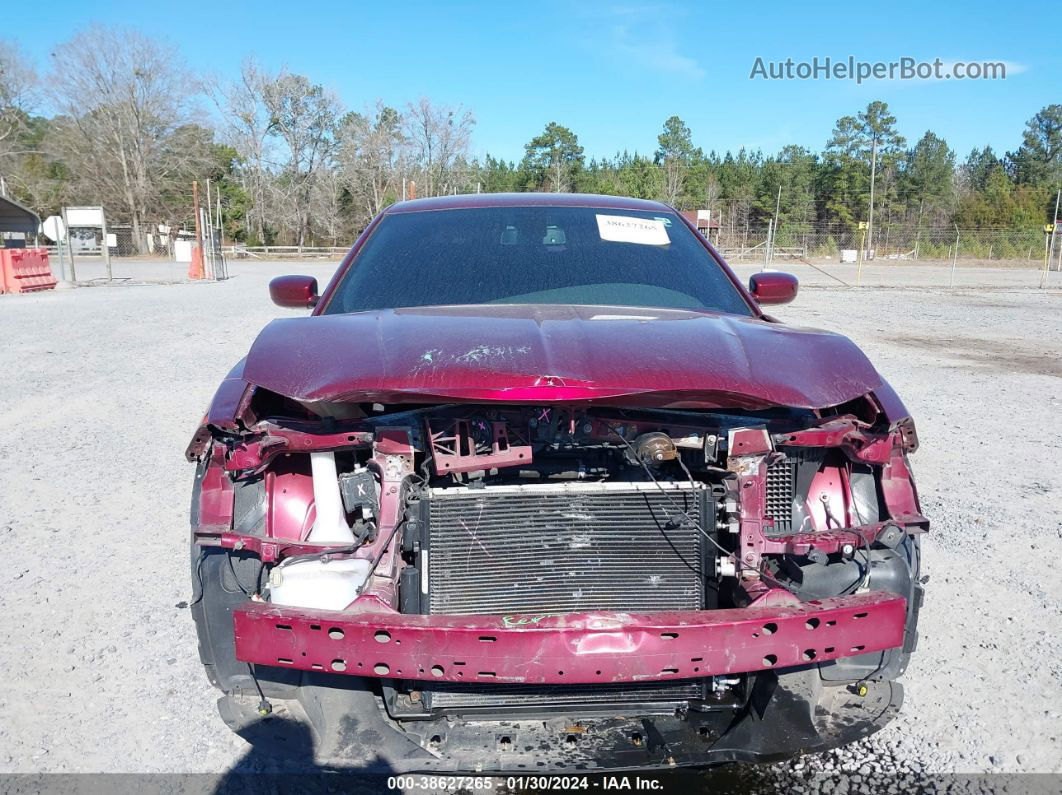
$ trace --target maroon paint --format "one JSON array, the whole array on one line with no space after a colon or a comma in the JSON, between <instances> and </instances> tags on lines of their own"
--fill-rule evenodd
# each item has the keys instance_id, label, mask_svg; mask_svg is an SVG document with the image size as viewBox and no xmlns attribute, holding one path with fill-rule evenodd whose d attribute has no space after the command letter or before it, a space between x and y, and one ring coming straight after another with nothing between
<instances>
[{"instance_id":1,"label":"maroon paint","mask_svg":"<svg viewBox=\"0 0 1062 795\"><path fill-rule=\"evenodd\" d=\"M384 210L384 214L396 214L416 212L493 207L584 207L649 212L667 212L682 216L670 206L657 201L612 195L565 193L479 193L425 198L394 204Z\"/></svg>"},{"instance_id":2,"label":"maroon paint","mask_svg":"<svg viewBox=\"0 0 1062 795\"><path fill-rule=\"evenodd\" d=\"M376 516L380 532L375 542L359 550L359 555L374 557L380 546L387 543L385 535L400 522L403 508L402 499L403 482L414 472L415 449L412 441L413 429L400 427L378 429L373 458L380 473L380 498ZM383 573L394 569L398 564L397 550L393 548L381 559L377 571Z\"/></svg>"},{"instance_id":3,"label":"maroon paint","mask_svg":"<svg viewBox=\"0 0 1062 795\"><path fill-rule=\"evenodd\" d=\"M907 469L900 469L905 460L890 459L896 472L896 482L887 488L883 477L883 488L892 521L850 526L853 517L848 514L851 497L846 469L831 465L816 475L809 493L815 496L828 491L835 517L845 525L844 529L827 529L821 504L809 496L809 513L816 519L808 529L813 532L797 532L784 536L767 535L764 531L771 521L766 518L766 472L772 456L766 434L763 430L743 429L733 432L728 468L735 473L740 497L739 534L739 554L743 569L758 570L764 555L775 554L804 555L813 548L828 554L840 553L846 545L856 549L869 547L890 523L899 525L907 532L920 532L928 527L928 521L920 515ZM857 428L852 420L836 420L824 434L815 437L813 429L803 433L818 446L832 446L829 442L846 446L854 457L858 451L850 442L849 433ZM786 440L795 440L801 434L779 435ZM874 444L867 447L877 452L881 449ZM830 477L834 481L830 486L824 484ZM898 437L883 437L892 442Z\"/></svg>"},{"instance_id":4,"label":"maroon paint","mask_svg":"<svg viewBox=\"0 0 1062 795\"><path fill-rule=\"evenodd\" d=\"M267 505L265 534L267 538L302 541L307 537L316 516L312 477L308 471L299 471L294 465L291 457L286 457L264 472ZM299 461L306 462L305 457L298 457Z\"/></svg>"},{"instance_id":5,"label":"maroon paint","mask_svg":"<svg viewBox=\"0 0 1062 795\"><path fill-rule=\"evenodd\" d=\"M224 471L222 465L224 458L224 447L216 446L212 449L210 465L205 468L200 484L197 509L198 521L195 528L196 533L205 532L224 532L231 528L233 519L234 497L234 488L231 480Z\"/></svg>"},{"instance_id":6,"label":"maroon paint","mask_svg":"<svg viewBox=\"0 0 1062 795\"><path fill-rule=\"evenodd\" d=\"M371 444L373 437L370 432L348 431L332 433L310 433L294 429L283 428L267 421L254 426L251 436L233 445L224 468L229 471L259 471L281 453L323 451L354 448Z\"/></svg>"},{"instance_id":7,"label":"maroon paint","mask_svg":"<svg viewBox=\"0 0 1062 795\"><path fill-rule=\"evenodd\" d=\"M618 613L524 614L513 616L453 615L434 616L377 612L344 613L272 606L258 601L234 611L236 658L245 662L310 670L340 671L334 661L342 661L344 673L365 676L388 676L419 680L560 684L654 681L782 668L897 647L903 643L906 601L892 593L878 592L798 604L706 611L639 614Z\"/></svg>"},{"instance_id":8,"label":"maroon paint","mask_svg":"<svg viewBox=\"0 0 1062 795\"><path fill-rule=\"evenodd\" d=\"M649 211L672 210L665 205L641 200L612 197L553 194L546 195L524 194L481 194L472 196L444 197L399 203L378 214L363 232L340 264L317 304L313 314L321 315L337 285L351 266L357 254L386 214L493 206L538 205L582 206ZM219 389L211 405L206 422L223 430L237 430L241 425L250 425L253 418L240 418L240 407L246 408L252 391L240 378L243 362L240 362ZM520 390L521 397L533 402L554 402L606 396L577 386L543 389L532 386ZM896 424L909 417L909 413L890 386L874 373L874 396L891 423ZM718 253L684 216L678 215L680 219L704 246L718 263L755 313L764 318L755 301ZM657 392L643 393L643 398L624 401L646 405L664 405L671 396L673 405L682 406L681 396ZM186 453L190 461L202 456L209 441L207 434L198 433ZM910 451L918 445L912 422L904 427ZM869 365L858 351L849 344L853 358L862 360L858 369L865 372ZM846 394L852 392L850 384L842 383L838 387ZM262 376L273 382L278 380L267 372ZM462 399L455 395L444 395L445 399ZM466 399L473 400L479 399L471 392ZM731 400L729 405L740 405L740 401ZM411 393L405 396L413 400L416 396Z\"/></svg>"},{"instance_id":9,"label":"maroon paint","mask_svg":"<svg viewBox=\"0 0 1062 795\"><path fill-rule=\"evenodd\" d=\"M247 356L242 377L253 384L301 401L376 401L384 403L450 401L530 403L623 399L622 403L666 407L830 407L859 397L877 388L883 381L862 352L846 337L823 331L782 326L751 318L695 311L548 305L486 305L457 307L429 307L274 320L260 334ZM630 319L593 320L593 316L629 315Z\"/></svg>"},{"instance_id":10,"label":"maroon paint","mask_svg":"<svg viewBox=\"0 0 1062 795\"><path fill-rule=\"evenodd\" d=\"M921 515L920 502L907 459L906 453L897 444L889 461L883 466L881 476L881 488L885 504L891 518L917 526L924 530L928 529L929 521Z\"/></svg>"},{"instance_id":11,"label":"maroon paint","mask_svg":"<svg viewBox=\"0 0 1062 795\"><path fill-rule=\"evenodd\" d=\"M249 383L241 377L246 359L239 362L220 384L208 410L206 421L209 425L224 430L232 431L240 429L237 421L242 415L249 401Z\"/></svg>"},{"instance_id":12,"label":"maroon paint","mask_svg":"<svg viewBox=\"0 0 1062 795\"><path fill-rule=\"evenodd\" d=\"M479 470L488 470L494 467L514 466L520 463L529 464L532 460L532 447L510 435L510 430L506 422L491 422L492 446L490 453L466 452L477 448L472 438L471 421L459 418L445 423L442 429L428 427L429 443L436 474L473 472Z\"/></svg>"},{"instance_id":13,"label":"maroon paint","mask_svg":"<svg viewBox=\"0 0 1062 795\"><path fill-rule=\"evenodd\" d=\"M749 282L749 290L754 299L761 305L772 304L783 304L791 302L796 298L798 290L798 279L791 274L779 272L762 272L751 275Z\"/></svg>"},{"instance_id":14,"label":"maroon paint","mask_svg":"<svg viewBox=\"0 0 1062 795\"><path fill-rule=\"evenodd\" d=\"M914 428L910 413L891 385L884 381L874 390L874 396L883 413L892 427L897 427L901 422L908 421L911 425L911 433ZM914 449L908 448L912 453L917 447L917 438L914 438Z\"/></svg>"},{"instance_id":15,"label":"maroon paint","mask_svg":"<svg viewBox=\"0 0 1062 795\"><path fill-rule=\"evenodd\" d=\"M272 301L279 306L291 308L312 308L318 301L318 287L316 278L302 275L286 275L272 279L269 284L269 290Z\"/></svg>"},{"instance_id":16,"label":"maroon paint","mask_svg":"<svg viewBox=\"0 0 1062 795\"><path fill-rule=\"evenodd\" d=\"M853 419L840 419L829 422L817 427L775 436L775 441L781 445L805 447L841 447L852 457L870 463L882 464L890 459L895 438L891 435L869 433Z\"/></svg>"},{"instance_id":17,"label":"maroon paint","mask_svg":"<svg viewBox=\"0 0 1062 795\"><path fill-rule=\"evenodd\" d=\"M849 528L858 521L852 509L852 501L851 488L847 466L847 461L839 461L834 457L827 457L833 463L825 463L812 479L804 503L805 509L809 516L810 529L814 531L826 531L832 526L827 517L827 504L831 515L842 528Z\"/></svg>"}]
</instances>

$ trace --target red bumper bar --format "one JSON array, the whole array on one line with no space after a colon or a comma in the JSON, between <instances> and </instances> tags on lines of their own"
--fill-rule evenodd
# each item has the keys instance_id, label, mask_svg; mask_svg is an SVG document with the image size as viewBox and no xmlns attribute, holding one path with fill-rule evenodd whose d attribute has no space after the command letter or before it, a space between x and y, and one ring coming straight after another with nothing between
<instances>
[{"instance_id":1,"label":"red bumper bar","mask_svg":"<svg viewBox=\"0 0 1062 795\"><path fill-rule=\"evenodd\" d=\"M787 606L648 614L609 613L490 615L423 615L331 612L253 603L234 612L236 657L249 663L368 676L464 682L556 683L604 683L677 679L782 668L897 647L903 642L906 600L891 593L878 592Z\"/></svg>"}]
</instances>

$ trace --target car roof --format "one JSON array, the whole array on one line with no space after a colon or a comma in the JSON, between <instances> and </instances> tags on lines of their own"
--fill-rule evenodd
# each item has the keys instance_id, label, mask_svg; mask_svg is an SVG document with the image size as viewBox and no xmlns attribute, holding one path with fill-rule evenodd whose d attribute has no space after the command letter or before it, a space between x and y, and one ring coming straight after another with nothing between
<instances>
[{"instance_id":1,"label":"car roof","mask_svg":"<svg viewBox=\"0 0 1062 795\"><path fill-rule=\"evenodd\" d=\"M399 202L387 208L385 214L492 207L588 207L609 209L663 212L674 212L673 208L660 202L628 197L571 193L476 193L416 199Z\"/></svg>"}]
</instances>

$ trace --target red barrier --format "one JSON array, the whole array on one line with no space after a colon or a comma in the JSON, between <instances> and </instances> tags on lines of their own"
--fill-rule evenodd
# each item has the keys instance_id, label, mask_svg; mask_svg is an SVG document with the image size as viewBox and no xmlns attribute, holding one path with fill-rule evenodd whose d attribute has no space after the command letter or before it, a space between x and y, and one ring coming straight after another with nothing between
<instances>
[{"instance_id":1,"label":"red barrier","mask_svg":"<svg viewBox=\"0 0 1062 795\"><path fill-rule=\"evenodd\" d=\"M0 292L13 293L40 291L55 288L57 280L51 272L46 249L40 248L26 248L24 249L0 249Z\"/></svg>"},{"instance_id":2,"label":"red barrier","mask_svg":"<svg viewBox=\"0 0 1062 795\"><path fill-rule=\"evenodd\" d=\"M205 278L204 266L202 252L201 248L197 244L193 243L191 249L191 259L188 270L188 278L195 280L199 280Z\"/></svg>"}]
</instances>

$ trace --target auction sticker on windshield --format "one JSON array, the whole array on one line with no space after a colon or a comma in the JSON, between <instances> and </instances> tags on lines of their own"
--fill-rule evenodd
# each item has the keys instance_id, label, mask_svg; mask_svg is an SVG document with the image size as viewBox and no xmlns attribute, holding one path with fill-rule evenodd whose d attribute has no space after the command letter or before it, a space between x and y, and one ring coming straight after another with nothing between
<instances>
[{"instance_id":1,"label":"auction sticker on windshield","mask_svg":"<svg viewBox=\"0 0 1062 795\"><path fill-rule=\"evenodd\" d=\"M606 241L632 243L646 245L669 245L670 241L664 223L657 219L646 219L634 217L596 214L600 238Z\"/></svg>"}]
</instances>

